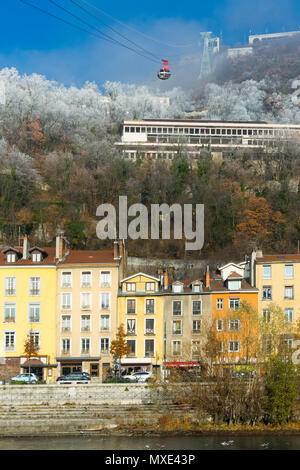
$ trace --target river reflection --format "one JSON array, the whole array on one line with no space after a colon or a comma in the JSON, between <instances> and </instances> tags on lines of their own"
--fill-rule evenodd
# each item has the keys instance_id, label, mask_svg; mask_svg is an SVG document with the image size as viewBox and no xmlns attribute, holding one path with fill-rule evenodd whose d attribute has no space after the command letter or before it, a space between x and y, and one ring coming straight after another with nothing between
<instances>
[{"instance_id":1,"label":"river reflection","mask_svg":"<svg viewBox=\"0 0 300 470\"><path fill-rule=\"evenodd\" d=\"M300 436L219 436L204 436L164 437L160 438L156 437L104 437L85 435L78 437L70 437L14 438L0 438L0 450L266 450L300 450Z\"/></svg>"}]
</instances>

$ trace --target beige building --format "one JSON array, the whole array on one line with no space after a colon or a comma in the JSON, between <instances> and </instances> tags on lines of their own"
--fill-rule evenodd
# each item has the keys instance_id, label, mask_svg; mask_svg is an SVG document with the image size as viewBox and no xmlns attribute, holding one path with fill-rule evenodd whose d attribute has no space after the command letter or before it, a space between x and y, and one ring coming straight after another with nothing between
<instances>
[{"instance_id":1,"label":"beige building","mask_svg":"<svg viewBox=\"0 0 300 470\"><path fill-rule=\"evenodd\" d=\"M165 281L163 296L164 298L164 367L167 375L175 367L190 368L201 365L201 359L203 359L203 348L207 335L212 323L212 306L211 293L199 279L192 281L176 281L169 285L168 281Z\"/></svg>"},{"instance_id":2,"label":"beige building","mask_svg":"<svg viewBox=\"0 0 300 470\"><path fill-rule=\"evenodd\" d=\"M123 242L114 242L114 250L68 250L64 240L61 236L59 248L59 263L57 267L56 350L56 360L58 364L58 375L65 375L70 372L83 371L90 373L92 377L103 379L113 364L113 360L110 354L110 348L111 340L115 338L117 326L117 297L120 278L123 278L126 268L126 250Z\"/></svg>"},{"instance_id":3,"label":"beige building","mask_svg":"<svg viewBox=\"0 0 300 470\"><path fill-rule=\"evenodd\" d=\"M300 318L300 254L268 255L264 255L260 250L251 254L251 271L252 285L254 285L259 289L258 306L258 310L268 322L269 309L271 304L275 304L283 310L285 314L286 321L295 324Z\"/></svg>"}]
</instances>

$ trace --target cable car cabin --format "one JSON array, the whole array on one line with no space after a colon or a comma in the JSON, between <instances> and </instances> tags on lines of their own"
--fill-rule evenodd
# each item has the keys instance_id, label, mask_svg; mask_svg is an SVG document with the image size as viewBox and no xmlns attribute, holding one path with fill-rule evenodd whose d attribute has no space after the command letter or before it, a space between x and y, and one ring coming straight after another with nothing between
<instances>
[{"instance_id":1,"label":"cable car cabin","mask_svg":"<svg viewBox=\"0 0 300 470\"><path fill-rule=\"evenodd\" d=\"M171 74L169 67L168 62L167 60L162 60L163 64L163 66L159 71L157 74L158 78L162 80L166 80L166 79L170 78Z\"/></svg>"}]
</instances>

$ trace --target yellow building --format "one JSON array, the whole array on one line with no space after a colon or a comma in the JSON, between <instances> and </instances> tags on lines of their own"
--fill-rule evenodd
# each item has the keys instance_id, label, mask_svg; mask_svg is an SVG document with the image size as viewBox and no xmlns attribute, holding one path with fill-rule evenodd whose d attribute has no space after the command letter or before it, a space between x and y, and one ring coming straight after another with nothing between
<instances>
[{"instance_id":1,"label":"yellow building","mask_svg":"<svg viewBox=\"0 0 300 470\"><path fill-rule=\"evenodd\" d=\"M126 334L127 341L130 347L130 352L127 357L121 359L121 368L129 374L131 371L144 370L150 371L156 368L159 369L163 363L164 345L163 310L163 293L160 287L160 279L143 273L138 273L121 280L118 298L118 325L123 324Z\"/></svg>"},{"instance_id":2,"label":"yellow building","mask_svg":"<svg viewBox=\"0 0 300 470\"><path fill-rule=\"evenodd\" d=\"M30 248L28 238L24 237L23 247L8 247L0 252L0 301L2 317L0 339L1 339L0 368L1 379L7 379L21 372L28 372L30 365L30 371L38 375L40 379L48 382L53 380L55 364L55 331L56 309L56 265L55 248L46 248L34 247ZM38 349L38 355L29 359L24 355L24 346L29 334L31 334Z\"/></svg>"},{"instance_id":3,"label":"yellow building","mask_svg":"<svg viewBox=\"0 0 300 470\"><path fill-rule=\"evenodd\" d=\"M274 304L282 309L285 314L285 321L295 325L300 318L300 254L268 255L264 255L260 250L251 254L251 269L252 285L254 285L259 289L258 306L258 312L263 315L265 322L269 321L270 311L270 306Z\"/></svg>"}]
</instances>

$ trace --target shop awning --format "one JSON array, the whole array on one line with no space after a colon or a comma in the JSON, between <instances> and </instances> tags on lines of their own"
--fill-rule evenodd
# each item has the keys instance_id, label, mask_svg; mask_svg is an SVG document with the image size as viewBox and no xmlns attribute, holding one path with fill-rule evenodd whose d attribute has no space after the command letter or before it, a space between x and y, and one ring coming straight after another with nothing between
<instances>
[{"instance_id":1,"label":"shop awning","mask_svg":"<svg viewBox=\"0 0 300 470\"><path fill-rule=\"evenodd\" d=\"M22 369L23 368L36 367L36 368L40 367L41 368L53 368L57 367L57 364L50 364L44 363L41 361L37 359L30 359L21 364Z\"/></svg>"},{"instance_id":2,"label":"shop awning","mask_svg":"<svg viewBox=\"0 0 300 470\"><path fill-rule=\"evenodd\" d=\"M69 363L74 362L78 363L87 362L96 362L100 361L101 357L99 356L95 357L56 357L56 360L59 362L64 362Z\"/></svg>"}]
</instances>

